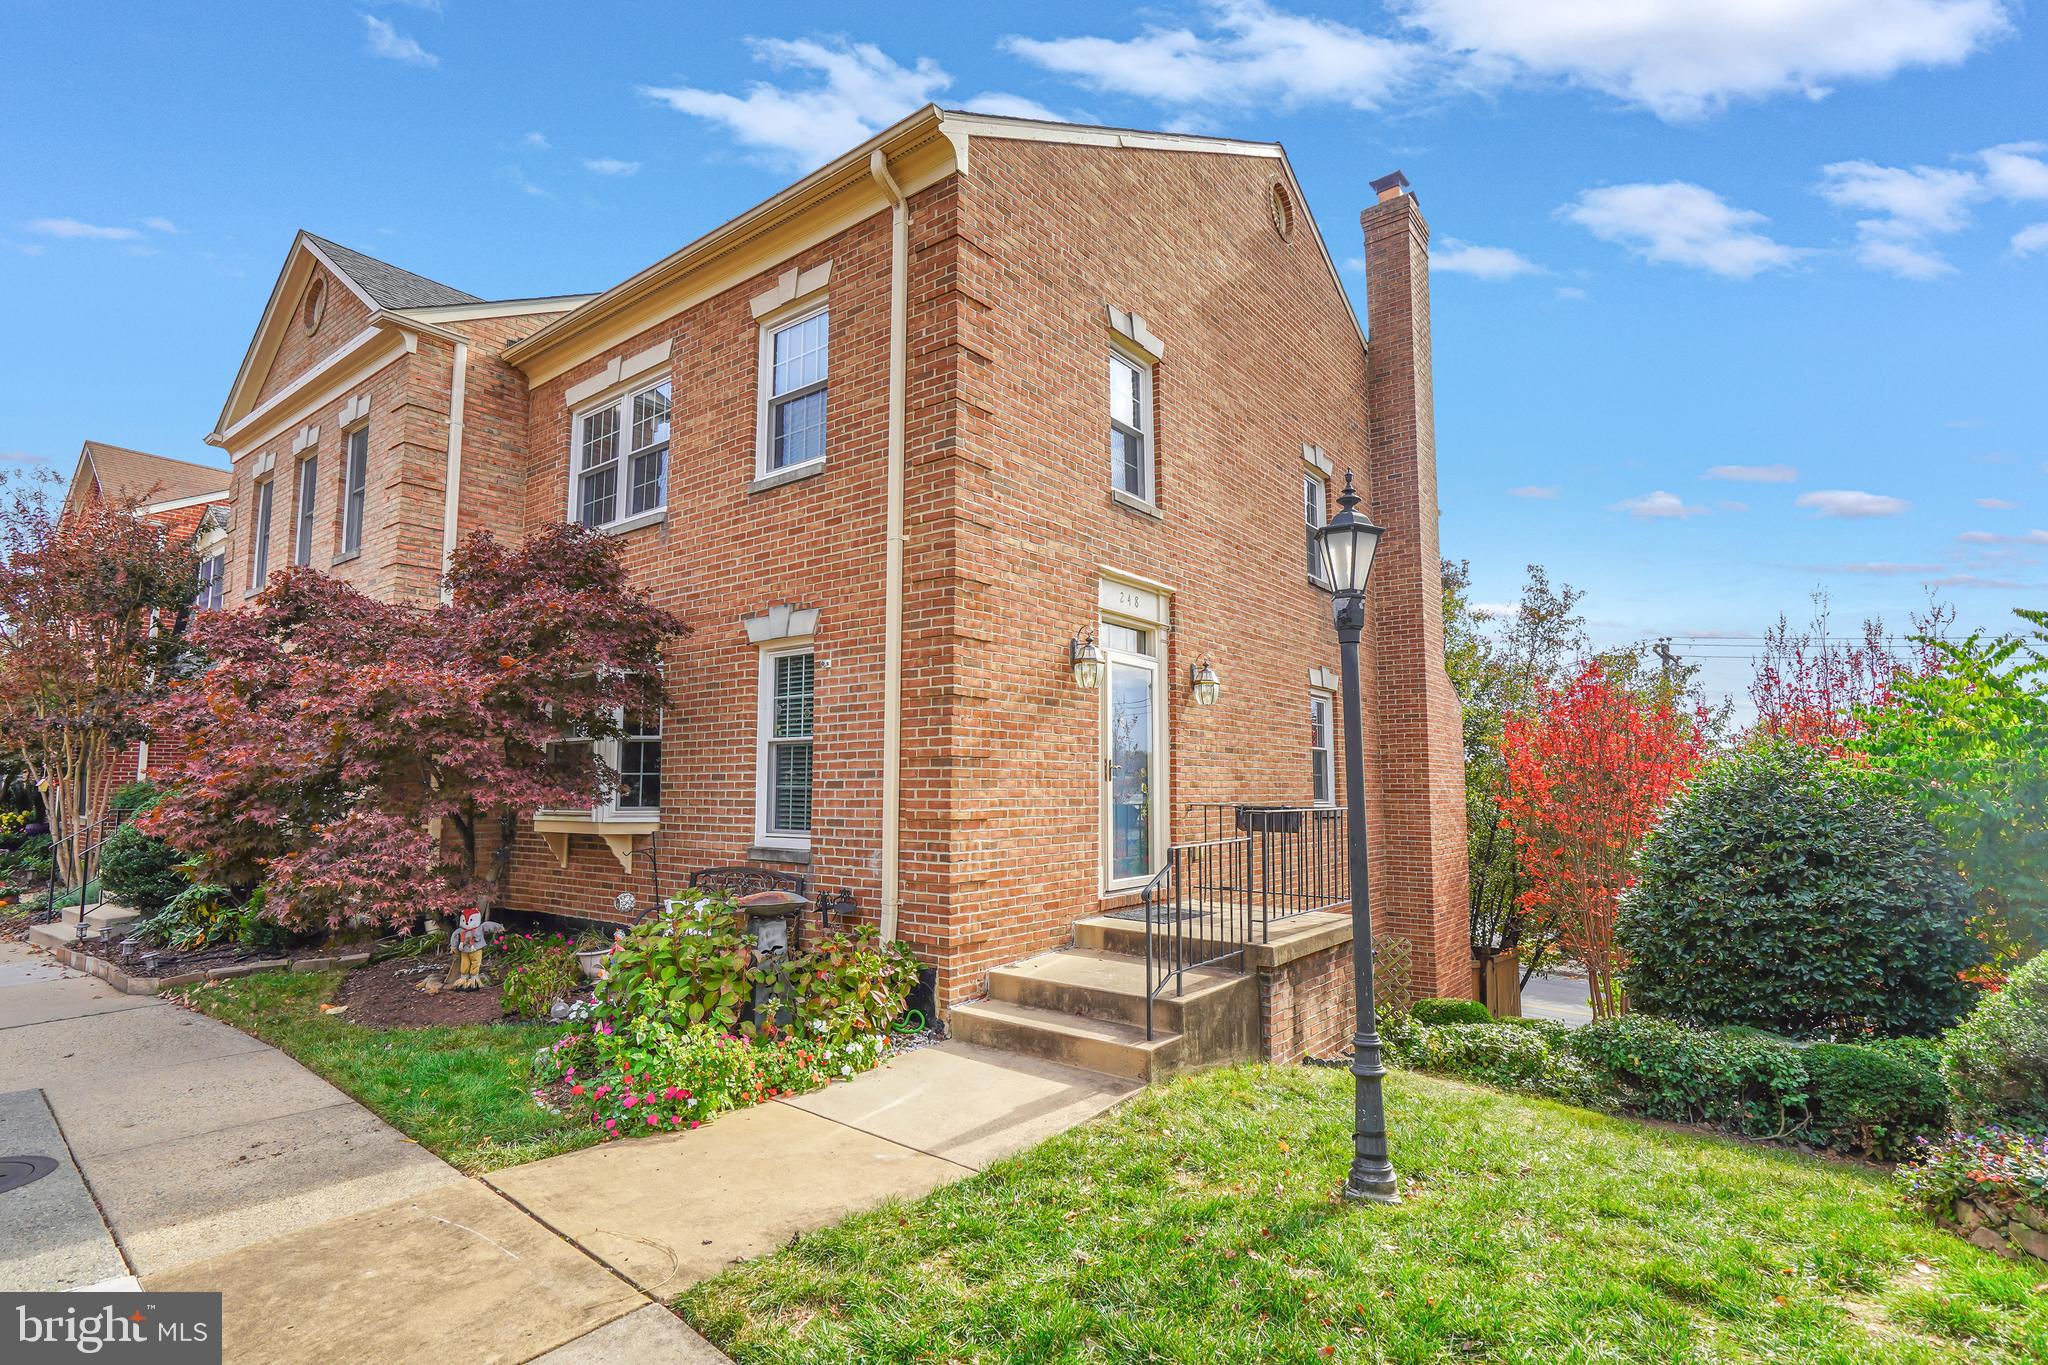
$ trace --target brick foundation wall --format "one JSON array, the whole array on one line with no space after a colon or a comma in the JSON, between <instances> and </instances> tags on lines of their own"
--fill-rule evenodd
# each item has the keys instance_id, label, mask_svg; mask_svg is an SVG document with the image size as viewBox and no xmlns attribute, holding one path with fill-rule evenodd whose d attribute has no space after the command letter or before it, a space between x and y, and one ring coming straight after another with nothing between
<instances>
[{"instance_id":1,"label":"brick foundation wall","mask_svg":"<svg viewBox=\"0 0 2048 1365\"><path fill-rule=\"evenodd\" d=\"M1323 1057L1335 1055L1348 1045L1356 1025L1353 968L1349 942L1340 946L1258 971L1262 1056L1271 1063L1293 1063L1306 1056Z\"/></svg>"}]
</instances>

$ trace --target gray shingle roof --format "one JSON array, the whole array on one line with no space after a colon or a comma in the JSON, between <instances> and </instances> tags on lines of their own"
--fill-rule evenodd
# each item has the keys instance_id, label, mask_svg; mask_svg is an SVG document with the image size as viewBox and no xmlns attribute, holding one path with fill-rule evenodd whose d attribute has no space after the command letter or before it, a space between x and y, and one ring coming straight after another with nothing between
<instances>
[{"instance_id":1,"label":"gray shingle roof","mask_svg":"<svg viewBox=\"0 0 2048 1365\"><path fill-rule=\"evenodd\" d=\"M398 309L482 302L477 296L463 292L307 232L306 237L381 308Z\"/></svg>"}]
</instances>

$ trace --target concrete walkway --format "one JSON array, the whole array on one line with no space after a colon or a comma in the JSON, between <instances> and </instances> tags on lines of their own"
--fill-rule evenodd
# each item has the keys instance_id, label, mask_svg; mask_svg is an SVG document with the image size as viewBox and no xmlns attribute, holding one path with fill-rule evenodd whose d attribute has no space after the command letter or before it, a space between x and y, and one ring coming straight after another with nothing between
<instances>
[{"instance_id":1,"label":"concrete walkway","mask_svg":"<svg viewBox=\"0 0 2048 1365\"><path fill-rule=\"evenodd\" d=\"M0 1289L76 1288L133 1274L146 1289L222 1291L228 1361L435 1360L446 1362L611 1359L615 1342L641 1361L714 1361L724 1358L631 1285L481 1183L467 1179L280 1052L228 1026L153 998L125 996L18 943L0 943L0 1155L44 1155L59 1163L52 1175L0 1196Z\"/></svg>"},{"instance_id":2,"label":"concrete walkway","mask_svg":"<svg viewBox=\"0 0 2048 1365\"><path fill-rule=\"evenodd\" d=\"M487 1181L656 1298L667 1299L738 1260L771 1253L792 1239L894 1198L914 1198L1106 1111L1141 1087L1132 1081L950 1041L910 1052L848 1083L726 1115L694 1132L613 1143L490 1174Z\"/></svg>"}]
</instances>

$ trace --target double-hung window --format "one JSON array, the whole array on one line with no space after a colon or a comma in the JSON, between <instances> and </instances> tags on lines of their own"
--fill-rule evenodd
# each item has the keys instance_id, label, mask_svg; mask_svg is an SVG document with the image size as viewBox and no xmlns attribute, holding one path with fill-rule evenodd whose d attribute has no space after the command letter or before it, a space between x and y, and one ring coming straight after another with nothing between
<instances>
[{"instance_id":1,"label":"double-hung window","mask_svg":"<svg viewBox=\"0 0 2048 1365\"><path fill-rule=\"evenodd\" d=\"M252 531L252 551L250 581L250 592L260 591L267 584L273 511L274 478L267 478L256 486L256 509Z\"/></svg>"},{"instance_id":2,"label":"double-hung window","mask_svg":"<svg viewBox=\"0 0 2048 1365\"><path fill-rule=\"evenodd\" d=\"M1109 357L1110 430L1109 435L1113 490L1147 503L1153 502L1152 369L1114 350Z\"/></svg>"},{"instance_id":3,"label":"double-hung window","mask_svg":"<svg viewBox=\"0 0 2048 1365\"><path fill-rule=\"evenodd\" d=\"M312 562L314 515L317 487L317 457L309 455L299 462L297 480L297 500L293 564L300 566L310 566Z\"/></svg>"},{"instance_id":4,"label":"double-hung window","mask_svg":"<svg viewBox=\"0 0 2048 1365\"><path fill-rule=\"evenodd\" d=\"M575 464L571 497L574 519L588 528L600 529L664 511L666 503L666 478L670 439L671 383L665 379L616 396L581 412L576 419Z\"/></svg>"},{"instance_id":5,"label":"double-hung window","mask_svg":"<svg viewBox=\"0 0 2048 1365\"><path fill-rule=\"evenodd\" d=\"M1309 754L1311 763L1313 803L1319 806L1333 805L1335 801L1334 743L1333 738L1333 696L1327 692L1313 690L1310 694L1310 723Z\"/></svg>"},{"instance_id":6,"label":"double-hung window","mask_svg":"<svg viewBox=\"0 0 2048 1365\"><path fill-rule=\"evenodd\" d=\"M652 812L660 810L661 784L662 724L659 711L649 715L628 712L624 717L614 766L619 774L619 782L612 801L612 809L622 812Z\"/></svg>"},{"instance_id":7,"label":"double-hung window","mask_svg":"<svg viewBox=\"0 0 2048 1365\"><path fill-rule=\"evenodd\" d=\"M341 555L345 557L361 553L365 514L369 444L369 430L366 424L347 432L345 439Z\"/></svg>"},{"instance_id":8,"label":"double-hung window","mask_svg":"<svg viewBox=\"0 0 2048 1365\"><path fill-rule=\"evenodd\" d=\"M813 727L815 684L815 655L807 646L764 651L761 658L759 748L758 835L765 844L808 845L812 826Z\"/></svg>"},{"instance_id":9,"label":"double-hung window","mask_svg":"<svg viewBox=\"0 0 2048 1365\"><path fill-rule=\"evenodd\" d=\"M766 475L825 459L829 376L829 308L820 307L798 317L764 328L763 349L761 475Z\"/></svg>"},{"instance_id":10,"label":"double-hung window","mask_svg":"<svg viewBox=\"0 0 2048 1365\"><path fill-rule=\"evenodd\" d=\"M1303 477L1303 509L1306 526L1306 560L1308 578L1319 585L1327 586L1327 572L1317 533L1326 523L1325 484L1318 475L1305 473Z\"/></svg>"},{"instance_id":11,"label":"double-hung window","mask_svg":"<svg viewBox=\"0 0 2048 1365\"><path fill-rule=\"evenodd\" d=\"M197 587L193 603L194 609L199 611L216 610L222 606L224 593L225 552L213 552L200 560L197 576Z\"/></svg>"}]
</instances>

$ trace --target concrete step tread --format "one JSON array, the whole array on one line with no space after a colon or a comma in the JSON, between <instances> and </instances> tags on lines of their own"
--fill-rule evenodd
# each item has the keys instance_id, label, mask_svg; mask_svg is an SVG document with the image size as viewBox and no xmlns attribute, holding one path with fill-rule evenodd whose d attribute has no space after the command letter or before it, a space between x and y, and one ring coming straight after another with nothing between
<instances>
[{"instance_id":1,"label":"concrete step tread","mask_svg":"<svg viewBox=\"0 0 2048 1365\"><path fill-rule=\"evenodd\" d=\"M1071 948L1059 950L995 969L993 973L1144 998L1146 991L1146 964L1142 958L1103 949ZM1179 997L1183 999L1222 989L1241 979L1241 973L1210 968L1189 968Z\"/></svg>"},{"instance_id":2,"label":"concrete step tread","mask_svg":"<svg viewBox=\"0 0 2048 1365\"><path fill-rule=\"evenodd\" d=\"M998 1022L1006 1022L1066 1036L1157 1052L1180 1039L1180 1033L1157 1030L1151 1039L1147 1039L1142 1026L994 1000L985 999L958 1004L952 1012L954 1019L966 1014Z\"/></svg>"}]
</instances>

